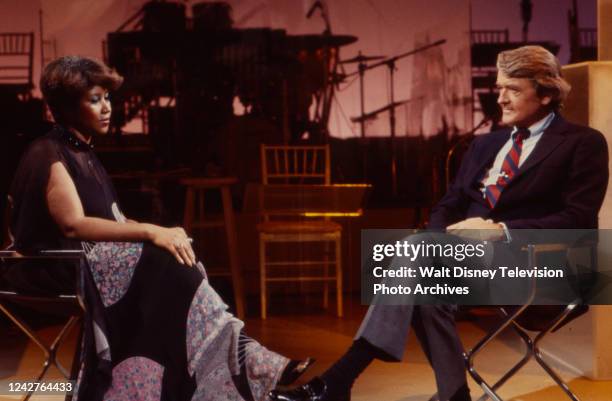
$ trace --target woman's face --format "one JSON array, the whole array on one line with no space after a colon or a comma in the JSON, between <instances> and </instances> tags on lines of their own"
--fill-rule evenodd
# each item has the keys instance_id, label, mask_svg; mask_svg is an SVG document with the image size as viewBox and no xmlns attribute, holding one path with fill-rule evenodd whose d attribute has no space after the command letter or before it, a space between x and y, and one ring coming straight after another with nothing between
<instances>
[{"instance_id":1,"label":"woman's face","mask_svg":"<svg viewBox=\"0 0 612 401\"><path fill-rule=\"evenodd\" d=\"M87 135L101 135L107 133L110 125L111 107L110 99L108 90L96 85L84 93L80 98L76 118L72 125L81 133Z\"/></svg>"}]
</instances>

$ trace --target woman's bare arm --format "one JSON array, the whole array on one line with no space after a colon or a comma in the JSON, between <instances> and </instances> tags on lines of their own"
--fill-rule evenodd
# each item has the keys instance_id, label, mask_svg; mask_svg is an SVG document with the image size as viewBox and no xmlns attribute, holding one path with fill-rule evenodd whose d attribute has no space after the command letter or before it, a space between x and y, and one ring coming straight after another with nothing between
<instances>
[{"instance_id":1,"label":"woman's bare arm","mask_svg":"<svg viewBox=\"0 0 612 401\"><path fill-rule=\"evenodd\" d=\"M71 238L94 241L151 241L156 245L166 249L172 253L180 263L186 263L190 265L195 264L195 256L184 230L180 227L172 228L165 228L151 224L131 222L121 223L105 219L85 216L82 204L73 181L66 169L60 161L52 164L46 193L47 203L51 216L66 237Z\"/></svg>"}]
</instances>

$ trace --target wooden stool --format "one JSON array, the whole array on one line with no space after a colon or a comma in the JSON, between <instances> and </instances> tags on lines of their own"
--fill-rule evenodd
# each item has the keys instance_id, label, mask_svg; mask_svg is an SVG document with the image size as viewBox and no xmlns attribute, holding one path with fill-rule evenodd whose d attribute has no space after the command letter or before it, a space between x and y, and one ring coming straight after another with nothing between
<instances>
[{"instance_id":1,"label":"wooden stool","mask_svg":"<svg viewBox=\"0 0 612 401\"><path fill-rule=\"evenodd\" d=\"M245 314L244 297L240 267L239 257L237 251L238 245L230 190L230 186L236 183L237 179L233 177L199 178L184 178L179 181L181 185L186 186L186 192L184 218L183 227L190 235L193 229L217 227L224 227L226 234L229 258L230 272L215 272L210 274L218 276L221 275L227 276L231 276L233 286L236 305L236 311L238 318L244 319ZM204 191L217 189L220 190L222 198L223 214L224 218L220 221L205 221L204 216ZM196 215L196 199L198 206Z\"/></svg>"}]
</instances>

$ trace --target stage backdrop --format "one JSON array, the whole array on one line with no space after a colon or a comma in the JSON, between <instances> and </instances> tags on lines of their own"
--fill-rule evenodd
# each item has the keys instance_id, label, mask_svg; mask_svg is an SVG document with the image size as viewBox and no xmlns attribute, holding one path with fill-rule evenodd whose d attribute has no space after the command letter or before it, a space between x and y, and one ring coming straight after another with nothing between
<instances>
[{"instance_id":1,"label":"stage backdrop","mask_svg":"<svg viewBox=\"0 0 612 401\"><path fill-rule=\"evenodd\" d=\"M396 100L408 102L397 110L397 136L425 134L430 135L437 133L445 126L461 131L469 128L471 123L469 72L469 0L450 1L446 0L373 1L369 0L329 0L324 2L328 9L333 33L354 35L360 39L353 44L340 49L342 59L354 57L360 49L366 55L394 56L440 39L448 40L441 47L398 61L395 84ZM114 30L143 4L143 0L42 0L46 39L56 39L59 54L77 53L100 56L102 39L108 31ZM230 0L236 28L265 27L286 29L289 34L322 33L324 26L319 9L308 19L306 15L314 0ZM333 135L343 137L359 135L359 127L349 119L359 115L359 86L354 78L340 86L332 111L330 129ZM365 74L365 105L366 113L389 104L388 70L383 67ZM382 113L366 127L368 136L389 136L388 113ZM345 65L345 73L356 71L356 64Z\"/></svg>"},{"instance_id":2,"label":"stage backdrop","mask_svg":"<svg viewBox=\"0 0 612 401\"><path fill-rule=\"evenodd\" d=\"M360 49L364 54L393 56L438 39L446 39L447 43L439 48L398 62L396 74L396 100L408 100L406 106L398 109L397 135L431 135L448 126L448 132L468 130L472 124L470 105L468 36L471 4L472 25L474 29L509 29L512 41L521 39L520 1L462 0L326 0L333 33L355 35L360 39L354 44L341 48L341 58L346 59L355 56ZM38 11L42 9L46 40L56 41L56 55L81 54L101 57L103 38L139 9L145 0L1 0L0 5L0 31L34 31L38 34ZM325 29L318 10L307 20L306 15L314 0L231 0L236 27L268 27L286 29L290 34L319 33ZM567 16L572 0L533 0L533 17L530 27L530 38L536 40L554 40L562 44L560 55L562 62L567 62ZM344 137L359 136L359 127L349 120L359 114L358 84L353 81L342 85L332 112L330 128L334 136ZM386 71L380 69L366 73L366 113L388 104L389 91ZM580 0L579 5L579 22L582 27L595 27L595 0ZM383 114L367 128L368 135L389 135L388 118ZM36 62L35 77L39 75L40 53L37 42L35 57ZM356 65L346 65L346 73L355 72ZM187 9L197 1L186 1ZM46 54L53 53L50 46Z\"/></svg>"},{"instance_id":3,"label":"stage backdrop","mask_svg":"<svg viewBox=\"0 0 612 401\"><path fill-rule=\"evenodd\" d=\"M444 120L448 126L463 130L471 125L471 110L466 99L470 96L469 75L469 1L427 0L381 0L329 0L324 2L327 6L333 33L356 35L359 39L355 43L340 49L341 59L353 58L360 51L366 55L395 56L440 39L447 39L446 45L397 61L395 76L395 101L407 101L406 105L397 109L397 136L425 134L430 135L440 131ZM274 0L258 2L234 0L233 4L237 20L245 26L271 25L278 28L288 27L290 33L303 33L322 32L325 26L318 10L310 19L304 18L313 0L298 1ZM330 129L335 136L359 136L359 125L351 123L350 118L360 115L359 83L354 76L350 81L341 85L333 108ZM365 76L365 112L371 112L389 104L389 85L387 68L383 66L367 72ZM371 136L388 136L390 132L388 114L384 112L366 126L366 135ZM345 66L345 73L355 72L358 66L349 64ZM243 13L246 17L241 22L240 17Z\"/></svg>"}]
</instances>

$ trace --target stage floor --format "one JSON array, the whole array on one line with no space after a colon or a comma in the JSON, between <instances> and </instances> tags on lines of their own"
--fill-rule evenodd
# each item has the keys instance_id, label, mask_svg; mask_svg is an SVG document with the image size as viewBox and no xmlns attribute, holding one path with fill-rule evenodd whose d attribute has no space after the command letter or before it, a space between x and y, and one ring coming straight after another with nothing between
<instances>
[{"instance_id":1,"label":"stage floor","mask_svg":"<svg viewBox=\"0 0 612 401\"><path fill-rule=\"evenodd\" d=\"M306 376L305 380L323 371L348 347L366 309L356 299L346 298L346 317L339 319L328 312L317 309L315 297L307 302L288 301L299 303L299 314L273 309L267 321L250 317L246 323L247 332L270 348L293 358L300 358L308 355L318 359ZM433 374L415 338L411 336L403 363L374 362L357 381L352 394L352 401L426 401L436 389ZM5 324L0 327L0 381L32 379L41 364L42 353L13 327ZM505 401L559 401L567 399L535 362L530 362L498 392ZM501 366L508 366L519 359L519 342L508 334L493 342L485 353L481 355L476 366L486 379L493 380L502 372ZM561 374L582 401L609 401L612 393L612 381L593 381L576 376L570 372L561 370ZM458 326L465 347L473 345L494 322L493 316L484 315L475 320L459 321ZM69 366L76 335L73 333L68 344L60 353L60 361ZM38 329L44 336L48 337L58 330L57 325ZM482 393L471 380L472 397L476 400ZM32 400L63 400L58 396L34 396ZM49 377L59 379L60 373L53 368ZM0 400L16 400L20 397L0 396Z\"/></svg>"}]
</instances>

